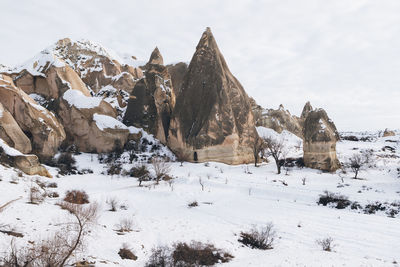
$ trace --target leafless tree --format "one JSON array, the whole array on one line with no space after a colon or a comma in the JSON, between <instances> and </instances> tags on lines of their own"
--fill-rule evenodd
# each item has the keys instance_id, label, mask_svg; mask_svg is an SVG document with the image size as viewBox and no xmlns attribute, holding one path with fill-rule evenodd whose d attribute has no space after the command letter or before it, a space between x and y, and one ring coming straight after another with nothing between
<instances>
[{"instance_id":1,"label":"leafless tree","mask_svg":"<svg viewBox=\"0 0 400 267\"><path fill-rule=\"evenodd\" d=\"M96 203L86 206L63 202L60 207L67 210L74 218L74 221L65 223L65 227L51 235L49 238L33 243L29 246L18 248L12 240L10 250L8 254L0 260L7 266L24 266L28 267L51 266L66 266L74 252L83 246L85 236L89 233L91 227L96 220L98 207Z\"/></svg>"},{"instance_id":2,"label":"leafless tree","mask_svg":"<svg viewBox=\"0 0 400 267\"><path fill-rule=\"evenodd\" d=\"M168 163L165 159L158 157L156 157L152 159L152 166L155 172L156 178L156 183L158 184L161 179L168 175L171 170L171 166L169 162Z\"/></svg>"},{"instance_id":3,"label":"leafless tree","mask_svg":"<svg viewBox=\"0 0 400 267\"><path fill-rule=\"evenodd\" d=\"M346 164L354 173L354 179L357 179L359 172L365 169L374 165L372 153L369 151L362 151L361 154L353 154L349 159L347 164Z\"/></svg>"},{"instance_id":4,"label":"leafless tree","mask_svg":"<svg viewBox=\"0 0 400 267\"><path fill-rule=\"evenodd\" d=\"M287 153L286 151L286 147L283 139L278 140L277 138L271 137L263 137L263 138L265 145L265 153L267 156L271 156L274 158L276 165L277 169L277 173L280 174L281 172L281 166L280 161L284 159Z\"/></svg>"}]
</instances>

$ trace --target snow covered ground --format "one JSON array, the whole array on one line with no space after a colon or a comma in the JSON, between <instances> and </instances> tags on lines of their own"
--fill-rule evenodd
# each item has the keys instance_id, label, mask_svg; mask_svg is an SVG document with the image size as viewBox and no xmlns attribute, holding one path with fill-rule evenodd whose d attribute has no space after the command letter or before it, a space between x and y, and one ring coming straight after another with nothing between
<instances>
[{"instance_id":1,"label":"snow covered ground","mask_svg":"<svg viewBox=\"0 0 400 267\"><path fill-rule=\"evenodd\" d=\"M102 174L106 166L97 162L97 155L83 154L75 156L80 169L91 168L94 174L63 176L54 179L38 178L46 182L56 182L58 187L49 190L59 192L60 198L48 198L40 205L28 204L28 190L38 177L28 176L18 177L16 171L0 166L0 206L13 199L19 199L0 212L0 226L25 234L24 238L14 238L19 245L44 238L60 227L59 223L64 222L69 215L57 205L67 190L80 189L87 191L91 202L97 201L101 205L100 217L88 239L86 252L75 256L77 261L84 257L90 261L96 261L96 266L144 266L154 246L171 244L178 241L197 241L210 242L232 254L235 258L230 262L221 265L234 267L253 266L400 266L400 216L391 219L383 212L370 215L348 209L340 210L316 204L318 197L325 190L345 195L363 205L377 201L400 201L400 179L396 169L400 167L400 135L394 137L378 138L370 142L343 141L336 144L340 161L363 149L374 149L377 160L377 167L360 173L360 179L351 179L352 173L332 174L305 168L294 168L277 176L274 162L264 163L259 167L252 165L231 166L218 163L200 164L172 162L172 182L160 182L159 186L151 182L144 182L144 187L139 187L137 179L128 177L107 176ZM239 234L255 225L263 225L272 221L279 235L272 250L252 250L237 242ZM123 243L127 243L138 257L138 261L122 260L117 254ZM131 218L134 223L133 231L124 235L116 234L117 225L123 218ZM323 252L316 239L332 236L336 245L333 252ZM12 237L0 233L0 254L8 249ZM114 197L125 208L111 213L106 201ZM386 145L395 147L396 153L380 151ZM188 204L196 200L200 206L189 208ZM53 175L57 175L57 169L49 168ZM135 164L125 164L123 168L128 169ZM203 191L198 179L205 185ZM306 178L306 185L302 184L302 178Z\"/></svg>"}]
</instances>

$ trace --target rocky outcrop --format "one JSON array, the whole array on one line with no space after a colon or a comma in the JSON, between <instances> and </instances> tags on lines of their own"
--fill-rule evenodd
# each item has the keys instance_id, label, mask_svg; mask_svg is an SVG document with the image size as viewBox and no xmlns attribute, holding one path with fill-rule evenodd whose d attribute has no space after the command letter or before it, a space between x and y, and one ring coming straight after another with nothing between
<instances>
[{"instance_id":1,"label":"rocky outcrop","mask_svg":"<svg viewBox=\"0 0 400 267\"><path fill-rule=\"evenodd\" d=\"M337 170L340 166L336 153L336 142L340 139L336 128L333 122L329 118L326 112L322 109L318 109L316 110L308 110L304 121L303 136L304 134L303 142L304 160L305 166L312 168L331 172Z\"/></svg>"},{"instance_id":2,"label":"rocky outcrop","mask_svg":"<svg viewBox=\"0 0 400 267\"><path fill-rule=\"evenodd\" d=\"M67 135L67 144L75 144L80 151L85 152L95 152L99 153L111 151L117 147L121 149L127 141L129 131L126 126L115 119L116 114L114 109L109 104L98 97L92 97L83 95L80 91L69 89L63 96L59 103L57 113L66 129Z\"/></svg>"},{"instance_id":3,"label":"rocky outcrop","mask_svg":"<svg viewBox=\"0 0 400 267\"><path fill-rule=\"evenodd\" d=\"M184 78L188 70L188 66L187 64L183 62L178 62L180 63L167 65L168 71L170 74L172 82L172 85L175 91L176 96L178 96L179 95L181 91L181 87L184 80Z\"/></svg>"},{"instance_id":4,"label":"rocky outcrop","mask_svg":"<svg viewBox=\"0 0 400 267\"><path fill-rule=\"evenodd\" d=\"M395 132L390 130L386 128L383 134L383 137L395 136Z\"/></svg>"},{"instance_id":5,"label":"rocky outcrop","mask_svg":"<svg viewBox=\"0 0 400 267\"><path fill-rule=\"evenodd\" d=\"M35 155L21 155L13 157L14 164L14 168L15 167L19 169L26 174L31 175L37 175L52 178L51 174L48 171L44 166L40 164L38 157Z\"/></svg>"},{"instance_id":6,"label":"rocky outcrop","mask_svg":"<svg viewBox=\"0 0 400 267\"><path fill-rule=\"evenodd\" d=\"M137 80L143 77L143 73L141 69L124 64L122 64L105 49L101 45L88 41L72 41L69 37L58 41L54 47L54 51L58 57L64 60L80 77L87 86L96 93L106 86L111 85L117 89L131 92Z\"/></svg>"},{"instance_id":7,"label":"rocky outcrop","mask_svg":"<svg viewBox=\"0 0 400 267\"><path fill-rule=\"evenodd\" d=\"M90 91L80 77L57 53L59 48L54 49L48 49L43 51L29 62L20 68L20 72L13 74L15 82L27 93L39 100L43 100L41 104L46 108L55 113L64 127L67 136L66 145L76 145L79 151L86 152L108 152L112 150L117 146L121 147L126 143L129 132L125 126L111 127L100 129L94 119L94 114L109 116L106 120L110 122L113 126L118 124L115 119L117 115L116 109L101 97L96 97L92 96ZM123 105L122 101L118 104L118 96L115 97L116 106ZM64 59L71 61L74 55L70 55L70 58ZM70 63L73 67L77 67L77 65ZM105 98L110 95L104 95Z\"/></svg>"},{"instance_id":8,"label":"rocky outcrop","mask_svg":"<svg viewBox=\"0 0 400 267\"><path fill-rule=\"evenodd\" d=\"M265 109L255 103L255 102L252 98L252 107L253 113L255 118L256 126L261 126L272 129L280 134L284 129L292 133L301 138L303 137L302 128L302 123L300 118L294 115L292 115L289 111L284 109L283 105L280 105L278 109L274 110L275 109Z\"/></svg>"},{"instance_id":9,"label":"rocky outcrop","mask_svg":"<svg viewBox=\"0 0 400 267\"><path fill-rule=\"evenodd\" d=\"M0 137L0 163L9 165L16 168L29 175L38 175L47 177L51 178L52 177L44 166L41 165L37 156L35 155L26 155L15 149L11 147L7 144Z\"/></svg>"},{"instance_id":10,"label":"rocky outcrop","mask_svg":"<svg viewBox=\"0 0 400 267\"><path fill-rule=\"evenodd\" d=\"M10 77L2 75L0 79L0 102L3 104L4 108L8 110L18 124L22 131L31 139L32 145L32 151L36 154L42 157L51 157L56 153L59 146L65 138L65 133L64 128L53 114L46 109L39 105L23 91L15 85Z\"/></svg>"},{"instance_id":11,"label":"rocky outcrop","mask_svg":"<svg viewBox=\"0 0 400 267\"><path fill-rule=\"evenodd\" d=\"M253 161L253 156L251 145L257 135L255 128L253 115L249 98L240 83L231 73L225 61L209 28L203 34L197 46L181 87L181 92L177 99L170 125L168 140L169 147L179 156L189 161L196 161L200 162L211 161L223 162L229 164L239 164Z\"/></svg>"},{"instance_id":12,"label":"rocky outcrop","mask_svg":"<svg viewBox=\"0 0 400 267\"><path fill-rule=\"evenodd\" d=\"M21 152L25 154L31 152L32 148L31 142L21 129L11 114L8 110L4 109L3 105L0 102L0 138L6 142L8 146L12 147Z\"/></svg>"},{"instance_id":13,"label":"rocky outcrop","mask_svg":"<svg viewBox=\"0 0 400 267\"><path fill-rule=\"evenodd\" d=\"M171 116L172 111L175 105L175 95L168 70L163 64L163 59L157 47L155 48L148 62L145 67L146 71L146 76L137 82L131 94L128 104L127 110L124 117L124 123L127 125L142 128L153 135L163 143L166 144L168 136Z\"/></svg>"}]
</instances>

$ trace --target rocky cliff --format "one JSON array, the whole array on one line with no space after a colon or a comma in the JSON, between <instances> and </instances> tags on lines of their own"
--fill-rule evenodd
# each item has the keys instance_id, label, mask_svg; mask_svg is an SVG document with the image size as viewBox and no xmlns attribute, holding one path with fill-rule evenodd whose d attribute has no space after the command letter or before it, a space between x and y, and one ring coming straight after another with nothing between
<instances>
[{"instance_id":1,"label":"rocky cliff","mask_svg":"<svg viewBox=\"0 0 400 267\"><path fill-rule=\"evenodd\" d=\"M171 82L171 78L167 68L163 64L163 58L158 48L155 48L151 55L149 60L145 67L145 77L138 81L132 91L128 102L128 106L124 118L124 122L126 125L138 127L145 129L148 132L152 134L163 143L166 145L167 141L172 111L175 105L175 96L174 89Z\"/></svg>"},{"instance_id":2,"label":"rocky cliff","mask_svg":"<svg viewBox=\"0 0 400 267\"><path fill-rule=\"evenodd\" d=\"M181 86L181 91L177 99L170 126L168 144L179 156L191 161L216 161L232 164L248 163L253 160L251 145L257 135L255 128L253 115L249 98L240 83L231 73L218 47L211 30L208 28L203 34L197 46Z\"/></svg>"},{"instance_id":3,"label":"rocky cliff","mask_svg":"<svg viewBox=\"0 0 400 267\"><path fill-rule=\"evenodd\" d=\"M317 110L307 109L309 111L303 112L305 117L303 131L304 136L303 140L304 162L307 167L328 171L336 171L340 166L336 153L336 142L340 139L335 125L332 120L330 120L326 112L322 109L315 109Z\"/></svg>"}]
</instances>

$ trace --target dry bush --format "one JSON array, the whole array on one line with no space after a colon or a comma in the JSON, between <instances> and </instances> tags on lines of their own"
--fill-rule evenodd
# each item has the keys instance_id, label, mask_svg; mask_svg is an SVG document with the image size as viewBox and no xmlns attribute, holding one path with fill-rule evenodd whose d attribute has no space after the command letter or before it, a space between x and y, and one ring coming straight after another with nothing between
<instances>
[{"instance_id":1,"label":"dry bush","mask_svg":"<svg viewBox=\"0 0 400 267\"><path fill-rule=\"evenodd\" d=\"M29 190L29 203L32 204L39 204L43 202L45 198L45 193L41 192L41 191L38 187L32 186L31 186Z\"/></svg>"},{"instance_id":2,"label":"dry bush","mask_svg":"<svg viewBox=\"0 0 400 267\"><path fill-rule=\"evenodd\" d=\"M160 157L156 157L151 160L152 167L155 172L156 178L157 185L158 184L160 180L167 176L170 173L171 169L171 164L164 159Z\"/></svg>"},{"instance_id":3,"label":"dry bush","mask_svg":"<svg viewBox=\"0 0 400 267\"><path fill-rule=\"evenodd\" d=\"M318 239L317 238L316 243L321 246L322 250L327 251L332 251L332 249L337 245L333 244L333 240L334 242L333 238L329 237L327 237L322 239Z\"/></svg>"},{"instance_id":4,"label":"dry bush","mask_svg":"<svg viewBox=\"0 0 400 267\"><path fill-rule=\"evenodd\" d=\"M97 204L94 203L86 207L66 202L62 206L74 217L74 221L66 222L64 227L50 236L46 239L35 242L30 242L25 246L17 248L13 240L10 246L10 250L4 257L0 259L4 266L17 267L23 266L30 267L39 267L46 266L50 267L57 266L64 266L68 265L71 257L78 249L83 250L84 240L90 231L97 218Z\"/></svg>"},{"instance_id":5,"label":"dry bush","mask_svg":"<svg viewBox=\"0 0 400 267\"><path fill-rule=\"evenodd\" d=\"M196 207L198 206L198 202L196 201L192 201L194 202L190 202L188 205L189 208Z\"/></svg>"},{"instance_id":6,"label":"dry bush","mask_svg":"<svg viewBox=\"0 0 400 267\"><path fill-rule=\"evenodd\" d=\"M150 257L148 261L145 266L148 267L173 267L177 266L182 267L213 266L219 263L225 263L230 261L233 257L232 255L222 250L217 248L211 244L206 244L199 242L195 242L193 241L189 244L181 242L177 243L171 248L166 246L154 248Z\"/></svg>"},{"instance_id":7,"label":"dry bush","mask_svg":"<svg viewBox=\"0 0 400 267\"><path fill-rule=\"evenodd\" d=\"M348 197L337 193L338 194L327 191L324 191L324 194L322 194L319 196L318 205L321 204L324 206L327 206L328 204L333 205L331 204L336 204L335 208L339 209L343 209L351 205L351 201L348 200Z\"/></svg>"},{"instance_id":8,"label":"dry bush","mask_svg":"<svg viewBox=\"0 0 400 267\"><path fill-rule=\"evenodd\" d=\"M258 228L254 226L249 232L241 232L240 234L240 238L238 241L246 246L247 246L253 249L260 249L264 250L273 249L273 245L276 237L276 232L274 228L275 228L272 222L270 222L263 227Z\"/></svg>"},{"instance_id":9,"label":"dry bush","mask_svg":"<svg viewBox=\"0 0 400 267\"><path fill-rule=\"evenodd\" d=\"M171 255L172 251L173 250L169 247L165 246L160 246L152 249L152 253L149 258L146 264L145 263L145 267L174 267Z\"/></svg>"},{"instance_id":10,"label":"dry bush","mask_svg":"<svg viewBox=\"0 0 400 267\"><path fill-rule=\"evenodd\" d=\"M117 212L119 202L117 198L116 197L112 197L112 198L107 199L106 203L109 205L109 211L115 212L116 210Z\"/></svg>"},{"instance_id":11,"label":"dry bush","mask_svg":"<svg viewBox=\"0 0 400 267\"><path fill-rule=\"evenodd\" d=\"M67 190L65 197L64 196L64 201L75 204L85 204L89 203L89 197L85 191L81 190L69 190L68 192Z\"/></svg>"},{"instance_id":12,"label":"dry bush","mask_svg":"<svg viewBox=\"0 0 400 267\"><path fill-rule=\"evenodd\" d=\"M134 230L133 229L134 223L132 219L128 218L124 218L120 220L119 224L117 224L117 229L116 231L120 233L130 232Z\"/></svg>"},{"instance_id":13,"label":"dry bush","mask_svg":"<svg viewBox=\"0 0 400 267\"><path fill-rule=\"evenodd\" d=\"M72 154L68 152L61 153L57 160L56 165L60 170L60 174L63 175L76 174L77 170L76 169L76 161Z\"/></svg>"},{"instance_id":14,"label":"dry bush","mask_svg":"<svg viewBox=\"0 0 400 267\"><path fill-rule=\"evenodd\" d=\"M119 255L122 259L137 260L137 257L132 251L126 243L124 243L121 249L120 249L118 253Z\"/></svg>"},{"instance_id":15,"label":"dry bush","mask_svg":"<svg viewBox=\"0 0 400 267\"><path fill-rule=\"evenodd\" d=\"M131 177L135 177L138 178L139 182L139 186L141 186L142 182L145 181L149 180L149 170L148 170L146 165L144 164L140 164L142 165L135 166L130 169L129 174Z\"/></svg>"},{"instance_id":16,"label":"dry bush","mask_svg":"<svg viewBox=\"0 0 400 267\"><path fill-rule=\"evenodd\" d=\"M204 244L200 242L193 242L193 240L191 244L183 243L178 243L174 245L174 250L172 256L173 262L175 266L213 266L218 263L225 263L230 261L234 257L228 253L216 248L211 244Z\"/></svg>"}]
</instances>

